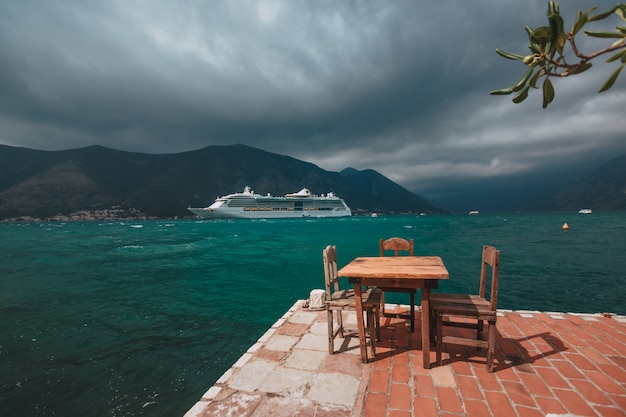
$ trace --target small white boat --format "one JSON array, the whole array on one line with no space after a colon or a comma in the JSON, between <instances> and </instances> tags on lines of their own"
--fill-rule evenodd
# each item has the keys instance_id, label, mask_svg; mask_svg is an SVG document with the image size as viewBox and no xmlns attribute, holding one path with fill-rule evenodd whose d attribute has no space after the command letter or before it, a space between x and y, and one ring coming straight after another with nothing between
<instances>
[{"instance_id":1,"label":"small white boat","mask_svg":"<svg viewBox=\"0 0 626 417\"><path fill-rule=\"evenodd\" d=\"M582 209L577 212L580 214L591 214L592 212L592 210L588 208L584 209Z\"/></svg>"},{"instance_id":2,"label":"small white boat","mask_svg":"<svg viewBox=\"0 0 626 417\"><path fill-rule=\"evenodd\" d=\"M471 215L478 215L479 213L479 211L477 210L472 210L471 212L470 210L468 214Z\"/></svg>"}]
</instances>

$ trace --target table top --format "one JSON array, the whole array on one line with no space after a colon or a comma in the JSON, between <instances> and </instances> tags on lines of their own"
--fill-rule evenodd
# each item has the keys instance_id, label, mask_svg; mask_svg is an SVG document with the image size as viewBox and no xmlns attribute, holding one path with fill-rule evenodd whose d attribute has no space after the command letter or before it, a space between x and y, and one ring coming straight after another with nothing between
<instances>
[{"instance_id":1,"label":"table top","mask_svg":"<svg viewBox=\"0 0 626 417\"><path fill-rule=\"evenodd\" d=\"M449 274L441 258L437 256L390 256L388 257L358 257L342 268L338 272L339 276L354 278L395 278L418 279L449 279Z\"/></svg>"}]
</instances>

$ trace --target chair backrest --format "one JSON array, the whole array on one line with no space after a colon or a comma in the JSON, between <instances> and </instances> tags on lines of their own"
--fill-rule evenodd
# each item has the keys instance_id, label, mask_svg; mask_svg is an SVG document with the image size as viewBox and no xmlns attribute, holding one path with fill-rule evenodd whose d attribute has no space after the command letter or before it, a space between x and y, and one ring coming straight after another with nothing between
<instances>
[{"instance_id":1,"label":"chair backrest","mask_svg":"<svg viewBox=\"0 0 626 417\"><path fill-rule=\"evenodd\" d=\"M328 245L323 251L323 261L324 267L325 285L326 299L330 300L333 292L339 291L339 283L337 262L336 247L333 245Z\"/></svg>"},{"instance_id":2,"label":"chair backrest","mask_svg":"<svg viewBox=\"0 0 626 417\"><path fill-rule=\"evenodd\" d=\"M385 256L385 251L394 251L394 256L399 256L400 251L407 251L409 256L414 256L414 239L407 240L402 238L397 237L393 237L385 240L380 239L379 243L380 249L380 256Z\"/></svg>"},{"instance_id":3,"label":"chair backrest","mask_svg":"<svg viewBox=\"0 0 626 417\"><path fill-rule=\"evenodd\" d=\"M500 251L494 247L485 245L483 248L481 268L479 296L483 298L486 298L487 280L487 274L489 269L491 269L491 283L490 298L489 298L491 310L497 310L498 288L498 281L499 267Z\"/></svg>"}]
</instances>

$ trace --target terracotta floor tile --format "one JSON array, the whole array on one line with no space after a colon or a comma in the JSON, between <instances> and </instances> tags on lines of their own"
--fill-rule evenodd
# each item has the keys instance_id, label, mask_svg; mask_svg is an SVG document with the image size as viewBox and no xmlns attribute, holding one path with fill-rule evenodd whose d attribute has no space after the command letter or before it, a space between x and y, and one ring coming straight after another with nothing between
<instances>
[{"instance_id":1,"label":"terracotta floor tile","mask_svg":"<svg viewBox=\"0 0 626 417\"><path fill-rule=\"evenodd\" d=\"M308 332L310 326L306 324L286 322L277 329L276 334L279 334L293 336L301 336Z\"/></svg>"},{"instance_id":2,"label":"terracotta floor tile","mask_svg":"<svg viewBox=\"0 0 626 417\"><path fill-rule=\"evenodd\" d=\"M489 417L494 416L490 411L488 407L486 402L482 401L474 400L468 400L464 401L464 405L466 412L467 417Z\"/></svg>"},{"instance_id":3,"label":"terracotta floor tile","mask_svg":"<svg viewBox=\"0 0 626 417\"><path fill-rule=\"evenodd\" d=\"M276 351L272 350L268 350L264 348L261 348L254 354L255 358L260 359L279 362L288 356L289 352Z\"/></svg>"},{"instance_id":4,"label":"terracotta floor tile","mask_svg":"<svg viewBox=\"0 0 626 417\"><path fill-rule=\"evenodd\" d=\"M625 409L621 408L614 407L596 406L595 408L601 417L623 417L626 413Z\"/></svg>"},{"instance_id":5,"label":"terracotta floor tile","mask_svg":"<svg viewBox=\"0 0 626 417\"><path fill-rule=\"evenodd\" d=\"M460 394L463 399L475 399L484 400L481 389L479 388L475 378L466 376L457 376L456 378Z\"/></svg>"},{"instance_id":6,"label":"terracotta floor tile","mask_svg":"<svg viewBox=\"0 0 626 417\"><path fill-rule=\"evenodd\" d=\"M495 373L488 373L483 365L480 369L476 370L476 375L479 382L479 386L486 391L501 391L502 388L496 377Z\"/></svg>"},{"instance_id":7,"label":"terracotta floor tile","mask_svg":"<svg viewBox=\"0 0 626 417\"><path fill-rule=\"evenodd\" d=\"M459 375L464 375L473 376L469 363L465 361L456 361L451 364L452 367L455 373Z\"/></svg>"},{"instance_id":8,"label":"terracotta floor tile","mask_svg":"<svg viewBox=\"0 0 626 417\"><path fill-rule=\"evenodd\" d=\"M611 398L616 405L623 410L626 410L626 396L624 395L610 395Z\"/></svg>"},{"instance_id":9,"label":"terracotta floor tile","mask_svg":"<svg viewBox=\"0 0 626 417\"><path fill-rule=\"evenodd\" d=\"M365 407L364 412L364 417L380 417L386 415L387 405L387 394L368 393L366 397Z\"/></svg>"},{"instance_id":10,"label":"terracotta floor tile","mask_svg":"<svg viewBox=\"0 0 626 417\"><path fill-rule=\"evenodd\" d=\"M594 341L589 343L588 346L592 347L602 354L605 355L609 356L613 355L617 355L620 353L614 349L610 346L606 344L599 342Z\"/></svg>"},{"instance_id":11,"label":"terracotta floor tile","mask_svg":"<svg viewBox=\"0 0 626 417\"><path fill-rule=\"evenodd\" d=\"M389 412L388 417L412 417L411 413L409 411L393 410L389 410Z\"/></svg>"},{"instance_id":12,"label":"terracotta floor tile","mask_svg":"<svg viewBox=\"0 0 626 417\"><path fill-rule=\"evenodd\" d=\"M413 380L414 392L414 397L419 397L434 398L434 394L435 392L432 379L430 376L420 375L416 375Z\"/></svg>"},{"instance_id":13,"label":"terracotta floor tile","mask_svg":"<svg viewBox=\"0 0 626 417\"><path fill-rule=\"evenodd\" d=\"M568 379L583 379L584 377L582 373L571 363L567 361L559 360L549 361L558 371L562 376Z\"/></svg>"},{"instance_id":14,"label":"terracotta floor tile","mask_svg":"<svg viewBox=\"0 0 626 417\"><path fill-rule=\"evenodd\" d=\"M592 381L602 390L607 393L616 393L614 394L624 393L624 383L618 383L613 379L609 377L606 373L602 372L594 372L590 371L585 373L585 376Z\"/></svg>"},{"instance_id":15,"label":"terracotta floor tile","mask_svg":"<svg viewBox=\"0 0 626 417\"><path fill-rule=\"evenodd\" d=\"M325 373L339 373L356 377L360 377L362 372L362 367L360 359L357 355L328 355L319 371Z\"/></svg>"},{"instance_id":16,"label":"terracotta floor tile","mask_svg":"<svg viewBox=\"0 0 626 417\"><path fill-rule=\"evenodd\" d=\"M410 387L405 384L391 384L389 392L389 404L391 408L403 410L410 410L411 408L412 393Z\"/></svg>"},{"instance_id":17,"label":"terracotta floor tile","mask_svg":"<svg viewBox=\"0 0 626 417\"><path fill-rule=\"evenodd\" d=\"M569 385L567 383L554 369L538 367L536 370L538 374L549 388L569 388Z\"/></svg>"},{"instance_id":18,"label":"terracotta floor tile","mask_svg":"<svg viewBox=\"0 0 626 417\"><path fill-rule=\"evenodd\" d=\"M551 396L552 394L550 390L539 376L535 374L527 374L523 373L525 374L520 374L520 378L523 385L528 390L531 395L536 396Z\"/></svg>"},{"instance_id":19,"label":"terracotta floor tile","mask_svg":"<svg viewBox=\"0 0 626 417\"><path fill-rule=\"evenodd\" d=\"M369 391L373 393L387 393L389 388L389 375L388 371L382 370L375 370L371 372L371 381L369 387Z\"/></svg>"},{"instance_id":20,"label":"terracotta floor tile","mask_svg":"<svg viewBox=\"0 0 626 417\"><path fill-rule=\"evenodd\" d=\"M489 406L490 410L497 411L497 416L514 416L515 412L510 403L509 398L506 393L496 392L485 392L486 401Z\"/></svg>"},{"instance_id":21,"label":"terracotta floor tile","mask_svg":"<svg viewBox=\"0 0 626 417\"><path fill-rule=\"evenodd\" d=\"M588 416L592 417L597 415L593 410L588 404L585 399L575 392L570 390L565 390L559 389L554 391L556 396L567 410L569 412L577 416Z\"/></svg>"},{"instance_id":22,"label":"terracotta floor tile","mask_svg":"<svg viewBox=\"0 0 626 417\"><path fill-rule=\"evenodd\" d=\"M392 378L392 383L401 383L408 384L410 377L410 370L408 366L404 364L396 364L394 360L394 364L391 370Z\"/></svg>"},{"instance_id":23,"label":"terracotta floor tile","mask_svg":"<svg viewBox=\"0 0 626 417\"><path fill-rule=\"evenodd\" d=\"M545 417L545 414L541 411L537 409L523 406L517 406L516 409L517 412L519 417Z\"/></svg>"},{"instance_id":24,"label":"terracotta floor tile","mask_svg":"<svg viewBox=\"0 0 626 417\"><path fill-rule=\"evenodd\" d=\"M536 405L534 401L529 394L524 384L518 382L502 381L502 385L510 401L517 405L522 405L532 407Z\"/></svg>"},{"instance_id":25,"label":"terracotta floor tile","mask_svg":"<svg viewBox=\"0 0 626 417\"><path fill-rule=\"evenodd\" d=\"M438 412L436 403L433 398L415 398L414 403L413 410L414 416L425 417L438 417Z\"/></svg>"},{"instance_id":26,"label":"terracotta floor tile","mask_svg":"<svg viewBox=\"0 0 626 417\"><path fill-rule=\"evenodd\" d=\"M460 400L455 389L451 388L441 387L436 388L437 399L439 406L440 410L450 412L459 413L463 411L462 405Z\"/></svg>"},{"instance_id":27,"label":"terracotta floor tile","mask_svg":"<svg viewBox=\"0 0 626 417\"><path fill-rule=\"evenodd\" d=\"M626 355L621 355L623 356L608 356L608 358L610 361L623 369L626 369Z\"/></svg>"},{"instance_id":28,"label":"terracotta floor tile","mask_svg":"<svg viewBox=\"0 0 626 417\"><path fill-rule=\"evenodd\" d=\"M572 380L571 383L581 396L589 402L594 404L607 405L613 404L609 397L605 395L605 393L601 391L593 384L585 380Z\"/></svg>"},{"instance_id":29,"label":"terracotta floor tile","mask_svg":"<svg viewBox=\"0 0 626 417\"><path fill-rule=\"evenodd\" d=\"M615 365L609 364L599 364L601 370L616 381L622 384L626 384L626 370L623 368Z\"/></svg>"},{"instance_id":30,"label":"terracotta floor tile","mask_svg":"<svg viewBox=\"0 0 626 417\"><path fill-rule=\"evenodd\" d=\"M561 402L557 398L551 397L550 398L544 397L535 397L535 401L537 402L539 408L546 414L550 413L555 414L565 414L566 410Z\"/></svg>"}]
</instances>

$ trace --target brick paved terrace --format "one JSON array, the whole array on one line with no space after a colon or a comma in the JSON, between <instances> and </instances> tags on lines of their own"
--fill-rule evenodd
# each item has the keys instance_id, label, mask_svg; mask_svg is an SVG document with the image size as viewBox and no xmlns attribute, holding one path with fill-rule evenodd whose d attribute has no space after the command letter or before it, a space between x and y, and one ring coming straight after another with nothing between
<instances>
[{"instance_id":1,"label":"brick paved terrace","mask_svg":"<svg viewBox=\"0 0 626 417\"><path fill-rule=\"evenodd\" d=\"M486 372L484 351L449 345L442 366L435 364L435 354L431 351L431 369L423 369L418 310L415 333L410 333L406 320L383 318L382 336L375 359L366 364L361 364L357 337L336 338L335 346L339 353L328 356L326 311L307 311L300 300L267 331L204 395L184 417L259 417L263 416L360 417L500 417L591 416L626 417L626 317L612 315L506 311L499 312L495 373ZM355 313L345 313L349 325L356 327Z\"/></svg>"}]
</instances>

